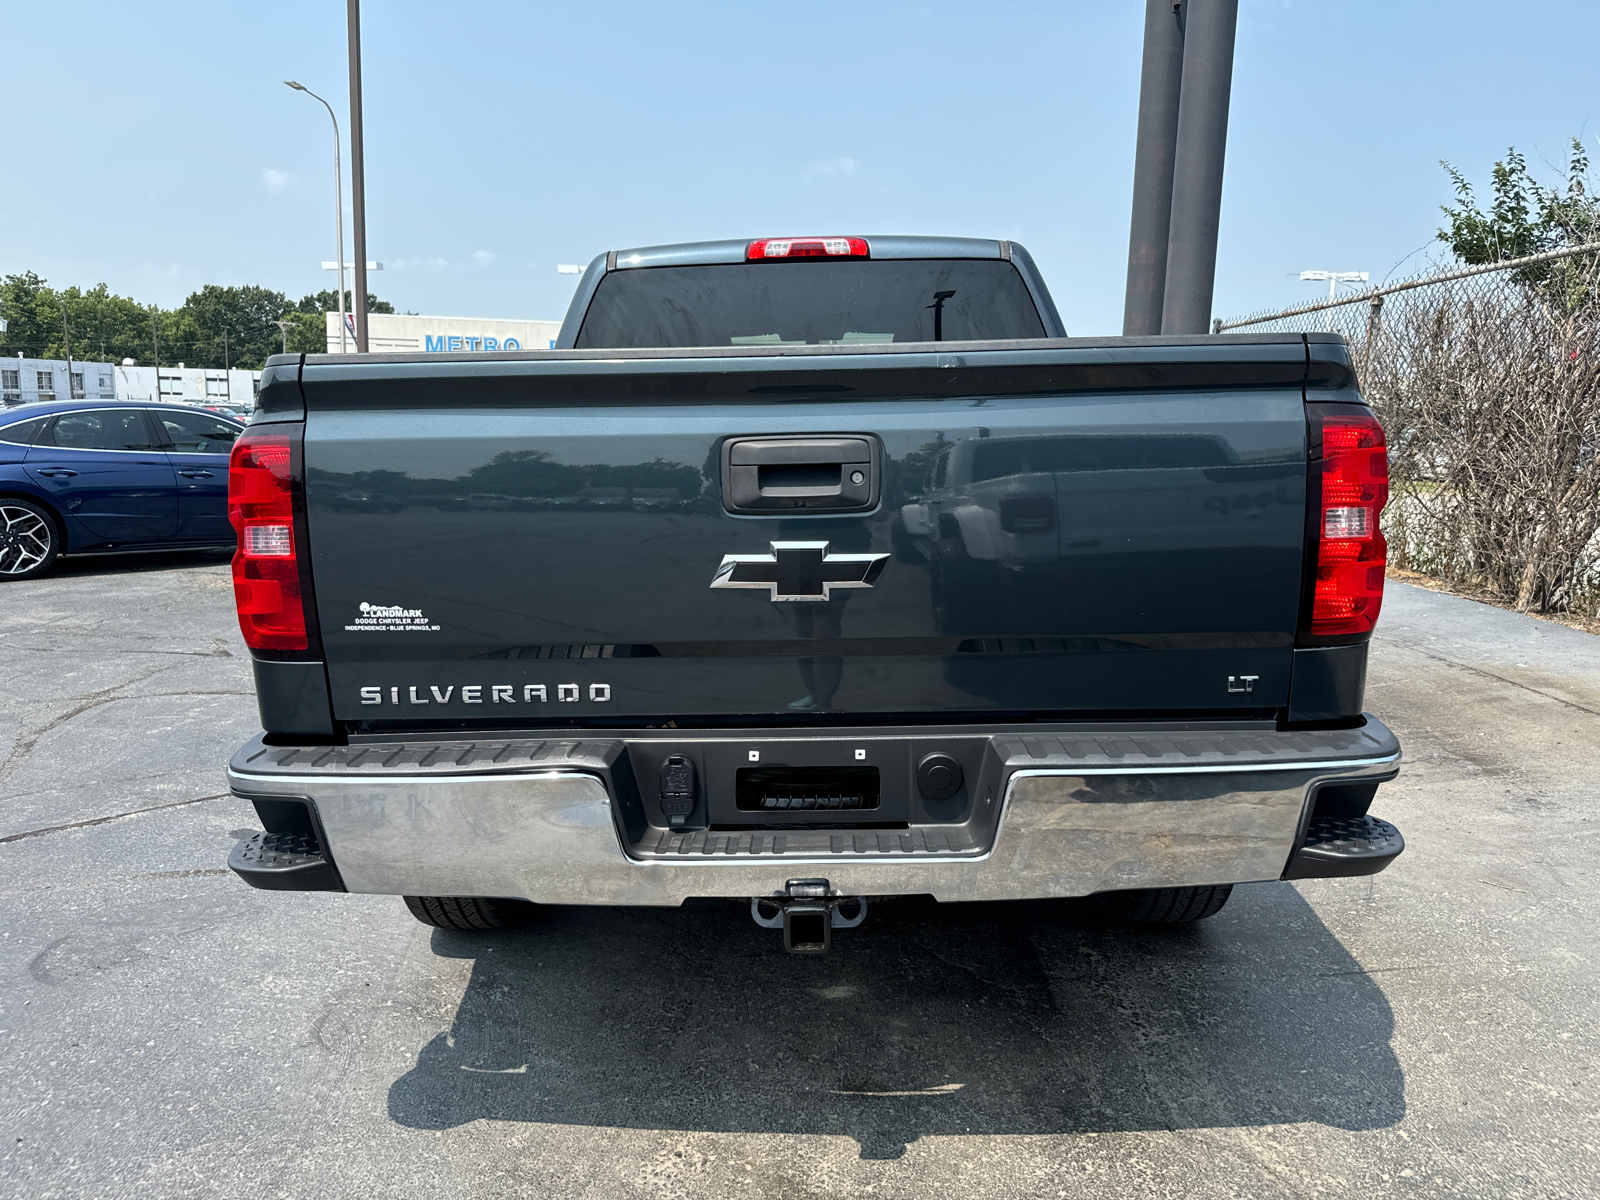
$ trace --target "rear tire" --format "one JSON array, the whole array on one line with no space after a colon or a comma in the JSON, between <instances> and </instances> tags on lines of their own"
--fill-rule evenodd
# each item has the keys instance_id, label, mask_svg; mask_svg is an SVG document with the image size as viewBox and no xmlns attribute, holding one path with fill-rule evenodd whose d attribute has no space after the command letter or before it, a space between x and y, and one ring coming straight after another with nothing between
<instances>
[{"instance_id":1,"label":"rear tire","mask_svg":"<svg viewBox=\"0 0 1600 1200\"><path fill-rule=\"evenodd\" d=\"M20 498L0 498L0 581L17 581L37 577L51 569L60 550L60 535L52 515L40 505Z\"/></svg>"},{"instance_id":2,"label":"rear tire","mask_svg":"<svg viewBox=\"0 0 1600 1200\"><path fill-rule=\"evenodd\" d=\"M517 928L527 925L533 918L535 905L523 900L481 897L446 897L404 896L404 901L411 914L420 922L438 928L456 931L485 931Z\"/></svg>"},{"instance_id":3,"label":"rear tire","mask_svg":"<svg viewBox=\"0 0 1600 1200\"><path fill-rule=\"evenodd\" d=\"M1130 923L1155 925L1192 923L1215 915L1227 903L1233 885L1197 886L1131 890L1096 894L1093 898L1101 907Z\"/></svg>"}]
</instances>

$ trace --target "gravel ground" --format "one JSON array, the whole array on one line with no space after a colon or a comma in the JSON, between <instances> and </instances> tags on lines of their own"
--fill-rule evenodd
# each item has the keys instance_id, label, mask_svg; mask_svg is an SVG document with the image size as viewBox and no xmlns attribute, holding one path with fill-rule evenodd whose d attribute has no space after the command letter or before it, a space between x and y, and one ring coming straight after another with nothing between
<instances>
[{"instance_id":1,"label":"gravel ground","mask_svg":"<svg viewBox=\"0 0 1600 1200\"><path fill-rule=\"evenodd\" d=\"M1214 921L1153 934L1107 925L1083 902L939 907L911 900L880 907L821 960L793 959L737 905L709 902L674 911L557 909L515 936L453 936L413 923L398 898L253 892L224 869L226 853L254 811L224 793L223 763L257 729L247 658L233 622L225 562L194 557L66 562L60 574L0 591L0 1197L744 1197L981 1195L987 1197L1590 1196L1600 1178L1596 1100L1600 638L1393 582L1372 658L1368 705L1401 734L1407 766L1374 807L1405 830L1409 851L1375 879L1247 885Z\"/></svg>"}]
</instances>

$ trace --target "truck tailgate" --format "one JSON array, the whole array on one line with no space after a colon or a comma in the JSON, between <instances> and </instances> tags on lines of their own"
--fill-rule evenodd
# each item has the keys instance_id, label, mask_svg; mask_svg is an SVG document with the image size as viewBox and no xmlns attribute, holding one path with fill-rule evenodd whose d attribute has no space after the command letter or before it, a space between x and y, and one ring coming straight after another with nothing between
<instances>
[{"instance_id":1,"label":"truck tailgate","mask_svg":"<svg viewBox=\"0 0 1600 1200\"><path fill-rule=\"evenodd\" d=\"M1282 339L1228 339L1217 349L1144 347L1138 355L1039 342L1025 350L755 355L558 353L476 363L313 360L304 367L306 495L317 608L336 718L354 722L523 727L565 723L884 716L1263 713L1286 703L1302 576L1306 485L1305 346ZM875 506L863 513L734 515L724 507L724 439L763 436L859 438L878 447ZM746 556L757 586L713 587L729 556ZM828 576L826 600L783 600L775 577L780 568L809 595Z\"/></svg>"}]
</instances>

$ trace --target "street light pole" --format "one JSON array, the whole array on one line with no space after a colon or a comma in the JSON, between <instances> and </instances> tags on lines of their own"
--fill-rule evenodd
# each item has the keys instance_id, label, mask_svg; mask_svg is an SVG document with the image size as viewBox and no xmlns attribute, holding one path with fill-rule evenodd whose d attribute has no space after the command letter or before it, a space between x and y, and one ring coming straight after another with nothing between
<instances>
[{"instance_id":1,"label":"street light pole","mask_svg":"<svg viewBox=\"0 0 1600 1200\"><path fill-rule=\"evenodd\" d=\"M356 347L357 353L365 353L368 349L367 278L367 261L364 191L364 151L361 74L359 0L347 0L350 104L352 147L352 213L354 248L354 292L353 301Z\"/></svg>"},{"instance_id":2,"label":"street light pole","mask_svg":"<svg viewBox=\"0 0 1600 1200\"><path fill-rule=\"evenodd\" d=\"M1316 270L1301 271L1300 277L1301 281L1321 281L1326 280L1329 284L1329 301L1335 300L1337 287L1340 282L1367 282L1369 277L1367 272L1335 272Z\"/></svg>"},{"instance_id":3,"label":"street light pole","mask_svg":"<svg viewBox=\"0 0 1600 1200\"><path fill-rule=\"evenodd\" d=\"M344 299L345 295L343 241L342 190L340 156L340 136L336 116L326 100L296 81L283 81L292 89L303 92L322 103L329 113L334 131L335 186L336 208L336 257L338 265L337 284L337 301L340 337L340 353L347 352Z\"/></svg>"},{"instance_id":4,"label":"street light pole","mask_svg":"<svg viewBox=\"0 0 1600 1200\"><path fill-rule=\"evenodd\" d=\"M1301 281L1319 281L1326 280L1329 284L1329 292L1328 299L1330 303L1336 298L1336 293L1339 283L1366 283L1369 278L1368 272L1336 272L1317 270L1301 271L1300 277ZM1334 332L1333 315L1330 307L1327 331Z\"/></svg>"}]
</instances>

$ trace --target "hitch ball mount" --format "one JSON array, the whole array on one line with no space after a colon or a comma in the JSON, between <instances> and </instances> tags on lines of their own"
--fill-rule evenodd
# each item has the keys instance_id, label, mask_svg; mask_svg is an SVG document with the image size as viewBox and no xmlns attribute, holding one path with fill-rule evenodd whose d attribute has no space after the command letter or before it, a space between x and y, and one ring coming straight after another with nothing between
<instances>
[{"instance_id":1,"label":"hitch ball mount","mask_svg":"<svg viewBox=\"0 0 1600 1200\"><path fill-rule=\"evenodd\" d=\"M831 930L857 927L864 921L867 911L866 898L834 895L827 879L798 879L786 881L784 894L764 897L752 897L750 901L752 919L763 928L782 928L785 950L796 954L823 954L831 947ZM854 913L847 916L842 910L852 909ZM774 910L769 917L764 910Z\"/></svg>"}]
</instances>

